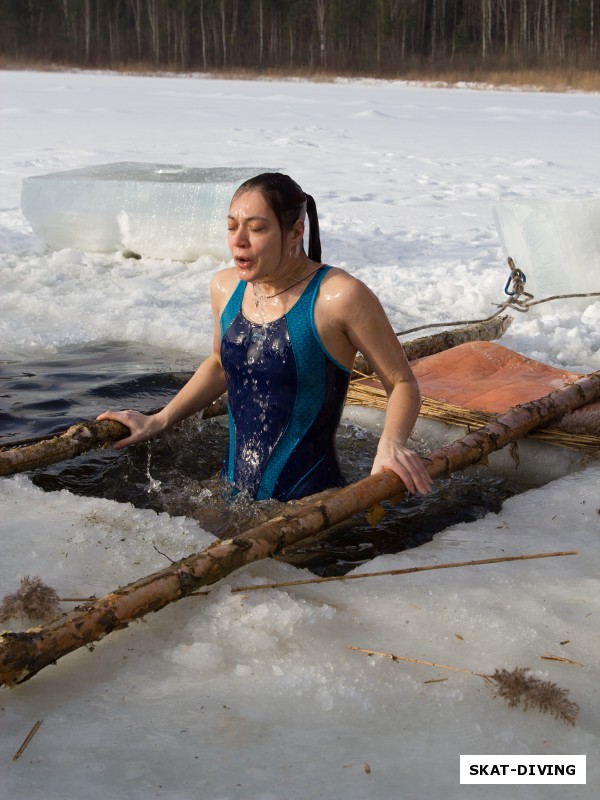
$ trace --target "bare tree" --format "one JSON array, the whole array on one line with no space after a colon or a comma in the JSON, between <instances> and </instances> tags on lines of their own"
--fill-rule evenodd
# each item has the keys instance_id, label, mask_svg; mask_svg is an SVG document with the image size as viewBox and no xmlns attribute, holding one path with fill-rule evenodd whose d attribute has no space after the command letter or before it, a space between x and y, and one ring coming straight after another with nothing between
<instances>
[{"instance_id":1,"label":"bare tree","mask_svg":"<svg viewBox=\"0 0 600 800\"><path fill-rule=\"evenodd\" d=\"M327 64L326 33L326 22L327 0L315 0L316 21L319 39L319 60L321 68L325 68Z\"/></svg>"},{"instance_id":2,"label":"bare tree","mask_svg":"<svg viewBox=\"0 0 600 800\"><path fill-rule=\"evenodd\" d=\"M151 33L152 56L155 64L159 63L161 53L160 48L160 29L159 6L159 0L147 0L147 10Z\"/></svg>"},{"instance_id":3,"label":"bare tree","mask_svg":"<svg viewBox=\"0 0 600 800\"><path fill-rule=\"evenodd\" d=\"M315 69L373 74L400 74L409 66L426 62L434 68L471 63L476 52L490 69L497 65L559 66L570 65L599 69L600 49L597 21L600 10L600 0L272 0L49 0L1 0L0 5L0 50L4 57L79 65L118 66L148 60L157 66L200 67L205 70L243 66L261 69Z\"/></svg>"}]
</instances>

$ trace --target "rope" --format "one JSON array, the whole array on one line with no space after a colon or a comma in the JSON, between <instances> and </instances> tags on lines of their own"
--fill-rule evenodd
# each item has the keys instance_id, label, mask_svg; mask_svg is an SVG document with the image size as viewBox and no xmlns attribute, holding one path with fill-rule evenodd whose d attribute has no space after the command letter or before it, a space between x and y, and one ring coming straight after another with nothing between
<instances>
[{"instance_id":1,"label":"rope","mask_svg":"<svg viewBox=\"0 0 600 800\"><path fill-rule=\"evenodd\" d=\"M439 327L449 327L483 323L492 319L507 309L513 309L521 313L526 313L531 307L554 300L600 296L600 292L582 293L555 295L538 300L534 300L534 296L524 290L526 275L515 264L513 258L507 257L510 274L504 290L510 298L501 304L495 304L498 310L486 318L474 320L465 320L428 324L397 332L396 336L408 335L421 330Z\"/></svg>"}]
</instances>

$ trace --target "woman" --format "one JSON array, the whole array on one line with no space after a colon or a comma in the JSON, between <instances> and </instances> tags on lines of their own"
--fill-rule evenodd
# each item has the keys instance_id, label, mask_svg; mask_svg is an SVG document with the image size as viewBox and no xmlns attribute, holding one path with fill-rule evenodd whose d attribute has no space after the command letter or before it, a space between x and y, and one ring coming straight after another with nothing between
<instances>
[{"instance_id":1,"label":"woman","mask_svg":"<svg viewBox=\"0 0 600 800\"><path fill-rule=\"evenodd\" d=\"M420 458L405 446L421 405L418 387L403 351L377 298L364 284L342 270L322 264L317 213L314 201L287 175L266 172L245 182L234 194L228 216L228 241L235 265L216 274L211 285L211 302L215 319L213 351L179 393L158 413L147 416L134 411L106 412L98 417L118 420L130 429L130 436L115 444L116 450L153 437L200 410L228 391L230 443L222 475L238 490L244 490L254 498L296 499L344 483L335 454L335 437L355 356L360 350L379 376L388 395L387 414L371 472L387 468L398 474L410 492L427 493L432 482ZM303 246L306 215L309 221L308 255Z\"/></svg>"}]
</instances>

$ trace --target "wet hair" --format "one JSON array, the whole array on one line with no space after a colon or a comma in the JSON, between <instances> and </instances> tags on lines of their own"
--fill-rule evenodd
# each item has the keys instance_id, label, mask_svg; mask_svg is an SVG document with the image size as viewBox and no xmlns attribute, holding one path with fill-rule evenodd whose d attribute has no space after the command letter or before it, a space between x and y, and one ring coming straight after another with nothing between
<instances>
[{"instance_id":1,"label":"wet hair","mask_svg":"<svg viewBox=\"0 0 600 800\"><path fill-rule=\"evenodd\" d=\"M266 172L258 175L245 181L235 192L234 198L243 193L253 191L259 191L275 215L282 233L291 230L295 222L300 219L308 218L309 228L308 257L315 262L321 263L321 249L319 225L316 205L313 197L305 193L297 183L286 174L275 172Z\"/></svg>"}]
</instances>

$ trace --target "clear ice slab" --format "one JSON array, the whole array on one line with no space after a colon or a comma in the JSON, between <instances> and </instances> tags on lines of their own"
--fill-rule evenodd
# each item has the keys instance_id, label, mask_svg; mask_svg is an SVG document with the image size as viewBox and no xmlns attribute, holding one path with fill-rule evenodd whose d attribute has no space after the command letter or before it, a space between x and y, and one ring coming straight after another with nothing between
<instances>
[{"instance_id":1,"label":"clear ice slab","mask_svg":"<svg viewBox=\"0 0 600 800\"><path fill-rule=\"evenodd\" d=\"M58 250L70 247L93 252L121 252L162 259L192 261L204 255L229 260L226 218L232 194L242 182L260 173L279 171L271 168L249 167L221 167L205 168L135 162L118 162L24 178L20 205L34 232L52 249Z\"/></svg>"},{"instance_id":2,"label":"clear ice slab","mask_svg":"<svg viewBox=\"0 0 600 800\"><path fill-rule=\"evenodd\" d=\"M600 197L584 198L540 199L505 201L496 204L494 210L499 234L505 255L512 257L516 265L526 276L525 290L538 299L558 294L600 292ZM581 306L595 302L598 298L591 298L577 303Z\"/></svg>"}]
</instances>

